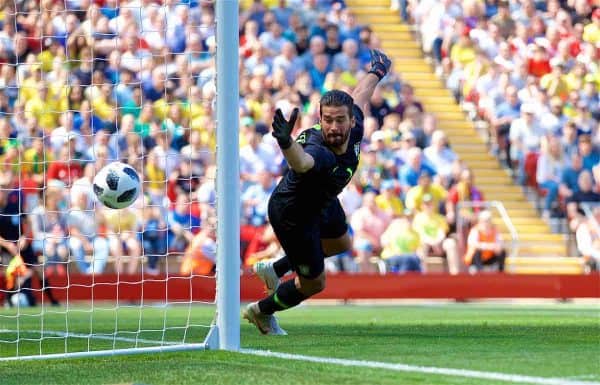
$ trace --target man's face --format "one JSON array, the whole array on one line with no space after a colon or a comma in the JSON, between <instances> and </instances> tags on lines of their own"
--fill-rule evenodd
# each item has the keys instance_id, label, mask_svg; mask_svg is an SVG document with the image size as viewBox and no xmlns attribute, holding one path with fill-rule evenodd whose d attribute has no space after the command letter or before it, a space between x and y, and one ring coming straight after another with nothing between
<instances>
[{"instance_id":1,"label":"man's face","mask_svg":"<svg viewBox=\"0 0 600 385\"><path fill-rule=\"evenodd\" d=\"M348 140L351 128L355 123L355 118L350 118L348 108L345 106L322 106L321 111L321 125L325 141L328 146L335 147L342 146Z\"/></svg>"}]
</instances>

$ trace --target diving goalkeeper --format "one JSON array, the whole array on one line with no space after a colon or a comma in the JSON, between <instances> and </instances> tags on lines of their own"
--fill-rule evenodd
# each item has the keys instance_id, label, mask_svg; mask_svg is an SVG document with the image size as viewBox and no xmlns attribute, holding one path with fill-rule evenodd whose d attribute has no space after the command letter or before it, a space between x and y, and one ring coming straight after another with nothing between
<instances>
[{"instance_id":1,"label":"diving goalkeeper","mask_svg":"<svg viewBox=\"0 0 600 385\"><path fill-rule=\"evenodd\" d=\"M289 119L285 119L280 109L276 111L273 121L273 133L287 161L289 168L269 199L268 214L275 233L287 256L278 263L286 269L290 267L297 273L297 277L278 286L274 292L260 301L249 304L243 313L243 317L253 324L264 334L286 334L278 325L273 313L293 307L310 297L322 291L325 287L324 257L351 249L352 240L348 232L346 217L337 196L353 177L359 162L361 141L363 137L363 109L366 109L377 84L388 72L392 61L384 54L372 49L370 71L357 85L351 94L338 90L327 91L320 99L320 123L302 132L295 141L290 137L298 116L298 108L294 109Z\"/></svg>"}]
</instances>

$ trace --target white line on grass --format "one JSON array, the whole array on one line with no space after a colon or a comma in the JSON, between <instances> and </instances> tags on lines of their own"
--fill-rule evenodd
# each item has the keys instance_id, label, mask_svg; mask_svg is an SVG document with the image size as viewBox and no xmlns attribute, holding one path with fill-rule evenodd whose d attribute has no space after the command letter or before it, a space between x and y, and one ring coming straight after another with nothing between
<instances>
[{"instance_id":1,"label":"white line on grass","mask_svg":"<svg viewBox=\"0 0 600 385\"><path fill-rule=\"evenodd\" d=\"M323 364L330 364L354 367L361 367L392 370L397 371L422 373L463 377L510 382L513 383L546 385L600 385L599 382L578 381L561 378L549 378L500 373L469 370L408 365L382 362L319 357L284 353L250 349L241 349L240 353L248 354L266 357L272 357L291 360L304 361Z\"/></svg>"},{"instance_id":2,"label":"white line on grass","mask_svg":"<svg viewBox=\"0 0 600 385\"><path fill-rule=\"evenodd\" d=\"M397 371L422 373L494 380L516 383L543 385L600 385L600 382L580 381L563 378L549 378L490 372L459 369L419 366L372 361L354 360L336 358L318 357L250 349L240 349L239 353L268 357L272 357L284 359L345 366L393 370ZM175 345L180 343L176 342L129 338L98 334L91 334L69 333L44 329L43 334L66 338L74 338L95 339L161 345ZM22 330L20 334L41 334L41 331L33 330ZM8 329L0 329L0 333L17 333L17 331Z\"/></svg>"},{"instance_id":3,"label":"white line on grass","mask_svg":"<svg viewBox=\"0 0 600 385\"><path fill-rule=\"evenodd\" d=\"M104 334L86 334L46 330L42 331L36 330L24 330L18 331L7 329L0 329L0 333L38 334L49 335L64 338L71 338L94 339L124 342L138 343L158 345L177 345L182 343L180 342L162 341L152 340L121 337Z\"/></svg>"}]
</instances>

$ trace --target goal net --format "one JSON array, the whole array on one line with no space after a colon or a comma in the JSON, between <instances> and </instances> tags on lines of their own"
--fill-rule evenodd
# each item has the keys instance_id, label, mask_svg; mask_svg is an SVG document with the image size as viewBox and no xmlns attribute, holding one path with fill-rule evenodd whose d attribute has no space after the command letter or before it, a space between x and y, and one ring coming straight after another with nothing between
<instances>
[{"instance_id":1,"label":"goal net","mask_svg":"<svg viewBox=\"0 0 600 385\"><path fill-rule=\"evenodd\" d=\"M239 260L238 85L237 0L211 1L66 0L62 1L8 0L0 15L0 249L0 360L15 359L118 354L212 348L239 349ZM103 206L95 196L92 183L99 170L116 160L133 166L142 181L138 198L129 208L114 210Z\"/></svg>"}]
</instances>

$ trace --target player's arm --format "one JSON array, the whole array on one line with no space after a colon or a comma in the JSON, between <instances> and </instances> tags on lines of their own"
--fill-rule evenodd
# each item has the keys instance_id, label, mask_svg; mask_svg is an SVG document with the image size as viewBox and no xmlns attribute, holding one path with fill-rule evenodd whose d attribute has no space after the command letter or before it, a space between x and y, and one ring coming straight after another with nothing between
<instances>
[{"instance_id":1,"label":"player's arm","mask_svg":"<svg viewBox=\"0 0 600 385\"><path fill-rule=\"evenodd\" d=\"M361 110L365 111L377 84L387 73L391 65L391 60L383 53L377 50L370 50L371 58L371 67L368 73L359 82L352 93L355 104L359 106Z\"/></svg>"},{"instance_id":2,"label":"player's arm","mask_svg":"<svg viewBox=\"0 0 600 385\"><path fill-rule=\"evenodd\" d=\"M289 122L285 119L281 110L277 109L274 116L272 125L273 129L272 135L276 138L279 145L287 162L292 169L299 173L304 173L312 169L315 163L314 159L310 154L306 153L301 145L291 139L291 134L299 111L296 107L292 113Z\"/></svg>"}]
</instances>

